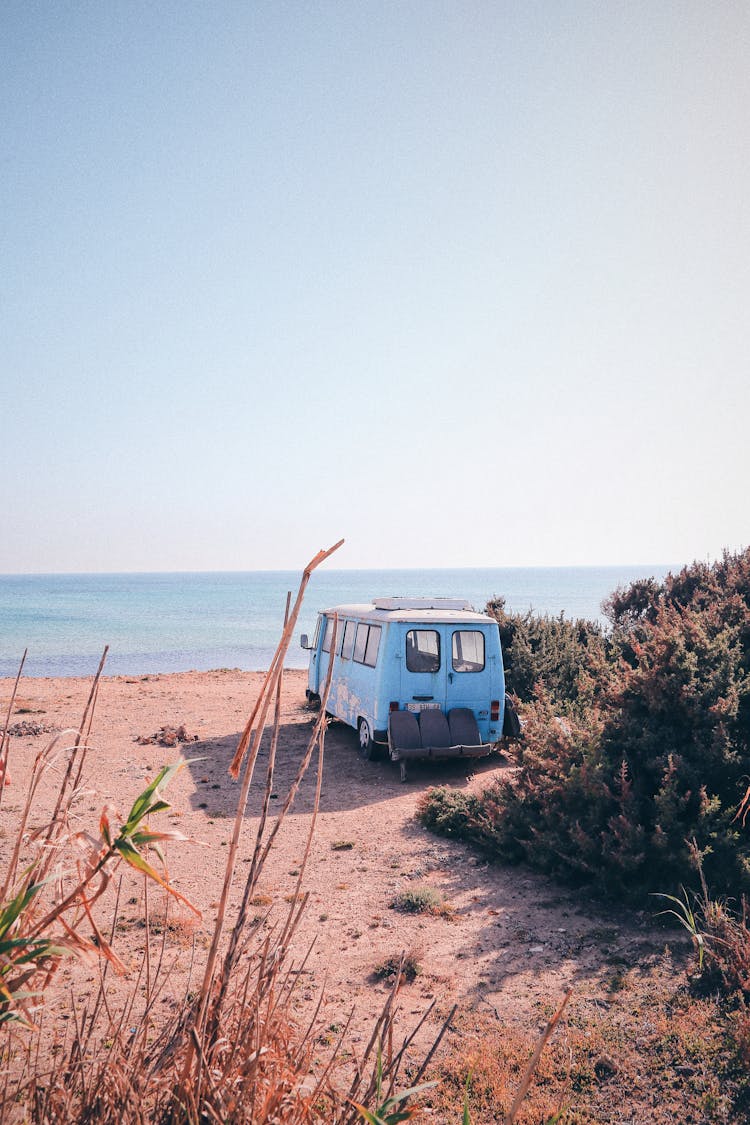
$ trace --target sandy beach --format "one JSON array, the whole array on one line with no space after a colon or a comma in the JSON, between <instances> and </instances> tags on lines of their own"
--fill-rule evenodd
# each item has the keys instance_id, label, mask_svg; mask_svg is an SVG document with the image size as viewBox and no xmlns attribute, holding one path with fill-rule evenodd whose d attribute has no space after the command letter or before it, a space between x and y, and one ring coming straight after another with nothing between
<instances>
[{"instance_id":1,"label":"sandy beach","mask_svg":"<svg viewBox=\"0 0 750 1125\"><path fill-rule=\"evenodd\" d=\"M414 953L423 971L400 992L399 1032L411 1028L433 1000L436 1007L414 1043L415 1058L426 1050L453 1004L458 1003L463 1020L442 1043L445 1052L481 1039L481 1020L491 1019L535 1037L568 986L575 988L568 1015L578 1021L632 1005L634 994L670 988L685 965L687 943L672 932L668 937L677 963L664 956L664 938L648 917L611 912L529 870L490 865L460 842L434 837L414 819L418 797L431 784L479 788L499 772L512 768L501 754L474 765L473 775L457 764L415 766L404 784L392 763L360 759L355 732L333 722L326 735L320 810L304 887L310 897L295 944L299 965L306 954L297 1001L301 1021L321 1000L320 1027L339 1029L354 1010L348 1036L353 1051L367 1039L390 986L373 972L387 958L404 950ZM216 914L239 786L227 769L261 684L261 675L225 670L139 677L105 677L101 683L85 770L86 792L78 807L81 828L97 832L99 810L109 801L123 814L159 768L182 757L195 759L172 782L166 795L173 806L153 821L178 829L197 842L168 845L169 872L175 886L202 912L199 921L183 906L172 907L167 957L169 972L160 1002L165 1013L175 1008L199 975ZM316 780L311 769L282 828L261 879L257 907L263 930L289 908L309 827ZM34 679L21 684L10 723L77 728L91 685L90 679ZM281 734L272 809L282 802L309 738L314 715L304 701L305 673L288 672L284 681ZM0 836L0 865L11 848L34 757L53 733L16 733L10 741L10 784L4 791ZM114 946L133 979L144 959L144 883L136 874L126 870L120 895ZM69 960L51 986L60 1003L47 1004L44 1033L50 1040L64 1033L68 997L82 1005L98 986L98 969ZM395 894L425 884L443 893L450 909L445 916L408 915L391 908ZM268 749L263 745L245 821L236 881L241 882L252 852ZM32 825L43 824L50 809L64 759L46 776L32 810ZM172 747L146 741L164 728L183 728L190 742ZM107 988L113 1009L129 984L111 973ZM163 913L164 893L151 889L148 904L152 919ZM627 963L628 992L617 992L611 982ZM13 682L0 680L0 701L6 710ZM111 926L112 898L101 913Z\"/></svg>"},{"instance_id":2,"label":"sandy beach","mask_svg":"<svg viewBox=\"0 0 750 1125\"><path fill-rule=\"evenodd\" d=\"M389 761L367 762L358 756L355 732L334 722L326 734L322 795L311 860L304 883L311 896L300 935L303 946L313 941L305 996L311 1000L324 987L326 1019L335 1024L354 1006L359 1034L382 1004L386 986L372 979L373 968L391 953L418 948L425 972L405 989L403 1007L416 1015L437 995L440 1011L454 1001L490 1005L508 1019L537 1023L539 1004L561 995L572 982L579 997L595 997L603 991L613 950L642 946L644 972L658 948L638 926L635 932L584 907L577 897L529 871L490 866L460 843L431 836L413 817L418 796L431 784L478 787L508 765L500 755L478 764L472 776L455 764L414 767L405 785ZM200 941L209 933L221 887L238 786L226 770L263 678L257 673L213 672L102 679L85 773L89 792L79 808L81 826L95 830L101 805L111 801L123 814L158 769L182 756L195 760L174 779L167 794L173 808L161 818L198 842L169 845L169 872L177 888L201 910L202 920L195 925L184 909L185 931ZM76 728L91 686L88 679L41 679L22 681L11 722ZM272 909L293 892L310 820L315 785L311 770L282 829L264 874L262 891ZM308 739L313 716L304 702L305 673L285 674L275 802L285 794ZM0 854L9 849L34 756L51 734L13 736L10 748L10 786L5 789ZM425 883L442 891L454 910L451 918L396 914L389 905L398 891ZM137 961L141 942L142 890L136 885L121 911L119 948ZM261 749L257 790L251 792L241 853L246 861L252 851L266 750ZM183 727L193 741L176 747L139 743L165 727ZM46 779L32 813L32 823L41 823L56 786L54 771ZM72 964L57 979L92 976ZM0 680L0 700L6 709L13 683ZM606 952L602 952L601 927L607 928ZM180 989L178 972L171 991Z\"/></svg>"}]
</instances>

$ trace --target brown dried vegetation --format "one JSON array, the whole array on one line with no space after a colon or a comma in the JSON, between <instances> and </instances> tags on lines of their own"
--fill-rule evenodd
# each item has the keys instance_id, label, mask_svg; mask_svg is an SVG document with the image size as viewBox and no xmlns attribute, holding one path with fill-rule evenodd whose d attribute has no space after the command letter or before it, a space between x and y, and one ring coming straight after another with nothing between
<instances>
[{"instance_id":1,"label":"brown dried vegetation","mask_svg":"<svg viewBox=\"0 0 750 1125\"><path fill-rule=\"evenodd\" d=\"M294 1000L303 965L290 965L290 945L306 904L302 884L315 815L286 918L269 932L248 909L259 900L258 883L277 830L291 807L304 772L316 762L319 792L324 749L325 707L321 712L280 813L269 826L268 805L273 785L273 764L279 731L279 697L284 657L310 571L331 552L321 552L306 570L295 608L287 617L284 633L254 712L241 740L234 766L244 771L224 887L199 989L188 992L165 1019L156 1004L165 998L167 943L189 940L189 925L163 901L150 911L148 885L154 881L175 897L181 897L145 856L165 839L181 836L152 829L149 819L168 808L160 793L179 764L162 771L135 801L128 819L119 826L113 809L103 810L98 838L72 830L82 791L82 773L98 682L97 675L80 729L68 739L57 740L39 757L26 807L29 812L38 775L61 752L64 776L51 823L29 834L26 815L11 861L2 897L0 975L0 1117L7 1122L187 1123L217 1121L350 1122L360 1118L353 1101L368 1105L378 1090L392 1096L413 1034L396 1046L393 1025L397 981L359 1058L342 1050L346 1026L322 1057L315 1032L317 1013L305 1028L294 1019ZM93 904L112 888L116 861L124 861L144 874L145 953L129 986L124 1004L114 1010L108 1000L108 976L127 969L114 949L123 921L116 889L107 936ZM99 965L99 989L83 1006L72 995L66 1036L51 1043L43 1039L44 991L65 956L87 956ZM265 782L265 801L240 907L231 928L225 923L240 830L259 745L270 711L271 751ZM22 870L18 865L22 849L34 857ZM0 763L7 768L7 741L0 744Z\"/></svg>"}]
</instances>

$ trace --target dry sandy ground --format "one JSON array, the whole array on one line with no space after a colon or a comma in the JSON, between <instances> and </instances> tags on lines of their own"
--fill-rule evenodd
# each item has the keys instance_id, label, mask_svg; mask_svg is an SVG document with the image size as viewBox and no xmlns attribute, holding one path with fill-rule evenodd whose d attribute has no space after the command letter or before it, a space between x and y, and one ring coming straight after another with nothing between
<instances>
[{"instance_id":1,"label":"dry sandy ground","mask_svg":"<svg viewBox=\"0 0 750 1125\"><path fill-rule=\"evenodd\" d=\"M300 935L300 948L314 940L300 999L312 1006L324 988L324 1024L340 1025L351 1008L357 1010L351 1035L361 1043L383 1003L387 987L373 978L373 968L394 952L417 948L424 972L402 992L402 1027L415 1020L435 997L442 1013L454 1003L477 1006L524 1026L538 1027L569 985L573 985L575 1007L593 1012L618 1001L611 981L624 963L645 972L658 961L665 942L646 917L609 914L549 880L520 869L488 865L461 843L434 837L414 820L418 797L432 784L477 788L508 766L499 755L479 764L471 777L454 765L413 767L405 784L389 762L365 762L358 756L356 732L334 723L327 732L321 803L311 859L304 885L311 895ZM222 671L137 677L102 679L86 772L91 791L80 807L83 825L95 831L102 802L110 800L124 812L158 768L179 756L201 757L176 777L167 794L173 809L160 817L203 844L170 844L169 861L173 882L204 914L193 933L205 947L219 898L238 789L226 770L262 680L258 674ZM260 891L281 908L294 889L310 820L315 776L307 778L263 874ZM81 679L25 680L12 721L33 720L63 727L78 725L91 682ZM308 739L314 717L304 704L305 673L289 672L285 678L279 759L272 807L280 805ZM49 735L11 739L10 786L5 790L0 831L0 864L12 838L33 757ZM117 949L135 967L143 952L142 891L137 883L122 899ZM453 917L409 916L390 909L394 894L425 883L440 890L454 909ZM181 723L199 740L178 750L138 743L135 739ZM242 879L251 850L266 756L262 750L257 791L251 796L237 874ZM74 984L79 998L97 986L90 969L65 968L59 984ZM185 987L185 954L164 995L167 1003ZM34 810L33 821L42 822L51 794L51 783ZM0 680L3 716L12 684Z\"/></svg>"}]
</instances>

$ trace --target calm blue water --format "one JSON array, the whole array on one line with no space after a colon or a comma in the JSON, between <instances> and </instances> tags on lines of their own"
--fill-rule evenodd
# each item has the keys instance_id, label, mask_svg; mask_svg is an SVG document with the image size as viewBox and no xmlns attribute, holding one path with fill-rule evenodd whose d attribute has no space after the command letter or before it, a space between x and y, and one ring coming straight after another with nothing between
<instances>
[{"instance_id":1,"label":"calm blue water","mask_svg":"<svg viewBox=\"0 0 750 1125\"><path fill-rule=\"evenodd\" d=\"M0 576L0 676L14 676L24 648L30 649L24 671L28 676L68 676L94 673L105 643L111 647L104 673L131 674L237 667L247 670L264 670L270 662L282 627L287 589L296 592L300 575L295 572ZM505 596L507 609L597 619L602 601L611 591L640 577L664 577L668 566L634 567L315 571L296 632L313 632L317 610L341 603L369 601L373 596L457 596L469 599L478 610L494 595ZM306 655L295 640L286 663L291 668L306 668Z\"/></svg>"}]
</instances>

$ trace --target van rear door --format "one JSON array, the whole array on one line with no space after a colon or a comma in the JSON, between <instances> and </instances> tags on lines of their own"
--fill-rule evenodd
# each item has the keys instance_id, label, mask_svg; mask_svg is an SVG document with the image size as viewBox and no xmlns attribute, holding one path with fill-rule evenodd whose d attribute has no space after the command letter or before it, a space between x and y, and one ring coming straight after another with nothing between
<instances>
[{"instance_id":1,"label":"van rear door","mask_svg":"<svg viewBox=\"0 0 750 1125\"><path fill-rule=\"evenodd\" d=\"M420 623L403 627L401 638L401 659L400 694L403 705L417 711L420 704L436 704L442 708L446 697L447 673L447 663L451 654L446 650L447 628L444 624Z\"/></svg>"},{"instance_id":2,"label":"van rear door","mask_svg":"<svg viewBox=\"0 0 750 1125\"><path fill-rule=\"evenodd\" d=\"M503 700L504 684L497 637L484 627L468 623L449 627L447 642L447 677L448 681L446 710L456 707L465 707L471 709L478 721L483 738L494 740L500 737L500 731L491 734L490 725L490 704L492 700Z\"/></svg>"}]
</instances>

